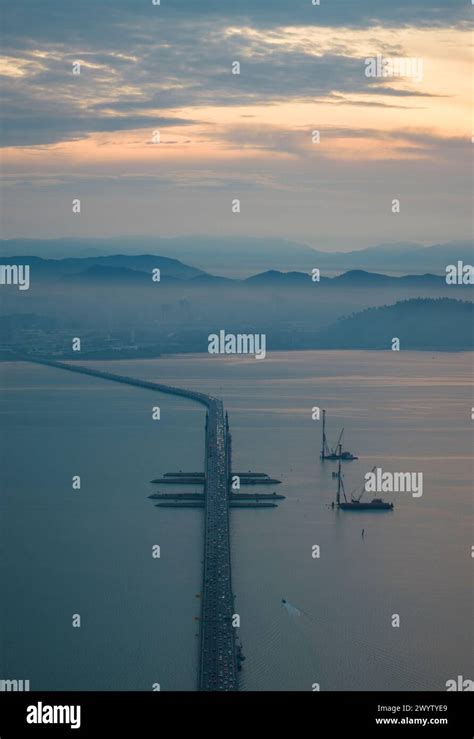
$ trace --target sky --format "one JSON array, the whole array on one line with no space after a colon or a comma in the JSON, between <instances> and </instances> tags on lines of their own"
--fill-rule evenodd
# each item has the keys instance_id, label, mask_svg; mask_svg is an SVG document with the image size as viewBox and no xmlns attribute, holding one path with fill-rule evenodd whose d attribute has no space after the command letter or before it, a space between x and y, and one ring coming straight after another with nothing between
<instances>
[{"instance_id":1,"label":"sky","mask_svg":"<svg viewBox=\"0 0 474 739\"><path fill-rule=\"evenodd\" d=\"M471 231L472 64L471 41L473 5L467 0L319 0L224 0L130 0L2 0L2 162L3 184L2 226L3 238L32 237L143 235L169 236L195 234L279 237L329 250L359 248L378 243L408 241L430 244L469 238ZM406 76L368 77L368 61L376 58L416 60ZM71 211L74 199L81 201L81 213ZM232 212L234 200L240 200L240 212ZM399 212L393 212L393 200L400 200ZM73 74L73 64L80 62L80 74ZM231 73L239 62L240 74Z\"/></svg>"}]
</instances>

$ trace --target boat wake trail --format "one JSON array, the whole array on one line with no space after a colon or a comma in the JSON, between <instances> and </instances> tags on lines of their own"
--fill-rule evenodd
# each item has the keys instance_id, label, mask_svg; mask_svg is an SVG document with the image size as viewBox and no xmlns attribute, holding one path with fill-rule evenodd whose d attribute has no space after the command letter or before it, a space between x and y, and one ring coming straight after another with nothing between
<instances>
[{"instance_id":1,"label":"boat wake trail","mask_svg":"<svg viewBox=\"0 0 474 739\"><path fill-rule=\"evenodd\" d=\"M294 618L303 615L303 612L284 599L281 600L282 604L285 609L288 613L290 617Z\"/></svg>"}]
</instances>

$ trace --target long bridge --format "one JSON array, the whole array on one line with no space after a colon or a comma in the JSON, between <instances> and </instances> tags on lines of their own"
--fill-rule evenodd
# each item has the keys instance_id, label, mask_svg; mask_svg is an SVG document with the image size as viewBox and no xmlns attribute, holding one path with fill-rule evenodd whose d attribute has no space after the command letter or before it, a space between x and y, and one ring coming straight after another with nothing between
<instances>
[{"instance_id":1,"label":"long bridge","mask_svg":"<svg viewBox=\"0 0 474 739\"><path fill-rule=\"evenodd\" d=\"M205 535L202 600L201 605L201 628L199 689L205 691L238 691L238 649L233 625L234 597L232 592L229 517L229 482L231 470L230 437L227 419L224 415L223 403L215 397L199 392L96 370L87 367L50 360L22 357L23 360L164 393L185 397L207 406L206 427L206 454L204 490L205 508Z\"/></svg>"}]
</instances>

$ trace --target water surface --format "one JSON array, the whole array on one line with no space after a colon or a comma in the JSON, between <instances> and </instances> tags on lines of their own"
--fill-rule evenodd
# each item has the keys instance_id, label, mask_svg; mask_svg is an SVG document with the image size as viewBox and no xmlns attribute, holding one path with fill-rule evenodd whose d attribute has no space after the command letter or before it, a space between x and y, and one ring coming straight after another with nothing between
<instances>
[{"instance_id":1,"label":"water surface","mask_svg":"<svg viewBox=\"0 0 474 739\"><path fill-rule=\"evenodd\" d=\"M246 662L240 678L242 690L310 690L315 682L324 690L443 690L447 679L470 675L472 642L471 559L472 527L472 355L405 352L281 352L259 361L252 358L190 355L147 360L96 363L110 371L189 387L221 396L229 413L233 442L234 470L261 470L284 481L277 491L287 496L278 509L232 511L231 518L233 582ZM14 363L0 365L3 393L0 406L2 435L3 643L2 671L6 677L31 680L32 689L149 689L157 681L163 690L195 690L197 681L199 599L203 542L202 513L198 510L157 510L149 499L151 479L171 470L203 470L204 408L186 400L45 367ZM319 461L321 424L310 417L314 406L327 409L330 441L345 427L346 445L360 460L344 465L346 489L361 489L364 474L375 464L388 471L423 471L423 497L394 493L394 513L348 513L332 511L335 463ZM301 610L301 616L290 616L280 602L284 597ZM81 491L72 491L71 478L81 474ZM161 405L161 421L151 420L152 406ZM81 614L81 629L70 626L73 613ZM159 561L150 556L154 543L162 547ZM392 628L392 614L400 614L401 628ZM312 546L320 546L321 558L312 558Z\"/></svg>"}]
</instances>

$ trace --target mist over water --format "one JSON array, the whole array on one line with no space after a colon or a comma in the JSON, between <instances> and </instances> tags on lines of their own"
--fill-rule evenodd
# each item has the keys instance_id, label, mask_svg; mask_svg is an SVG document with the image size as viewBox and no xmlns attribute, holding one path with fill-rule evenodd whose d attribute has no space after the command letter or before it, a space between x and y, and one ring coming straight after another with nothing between
<instances>
[{"instance_id":1,"label":"mist over water","mask_svg":"<svg viewBox=\"0 0 474 739\"><path fill-rule=\"evenodd\" d=\"M447 679L470 675L472 604L466 585L470 578L472 533L471 381L472 354L337 352L269 353L263 362L244 356L191 355L150 360L93 363L100 369L192 388L222 397L231 423L234 471L259 470L284 481L275 490L287 497L276 509L231 510L233 585L245 658L239 687L244 690L310 690L315 682L324 690L444 690ZM155 488L148 481L172 470L203 470L205 409L190 401L41 366L13 363L0 365L2 430L1 487L3 625L2 675L31 680L31 690L150 690L156 681L164 691L197 689L198 644L203 536L202 510L157 509L147 497ZM321 423L310 418L313 406L327 409L329 441L334 444L343 425L346 447L360 458L343 466L347 493L363 488L364 474L376 465L388 471L423 472L423 497L416 499L406 493L383 494L396 505L392 513L333 511L336 463L319 461ZM72 490L72 475L81 475L81 490ZM297 617L281 604L283 598L301 612ZM152 406L161 407L161 421L152 421ZM81 614L81 629L71 628L74 613ZM161 559L152 559L152 545L161 545ZM401 628L391 627L392 614L400 614ZM320 546L320 559L312 559L312 546Z\"/></svg>"}]
</instances>

